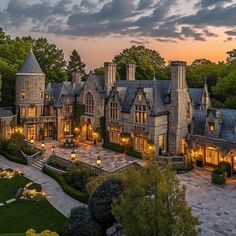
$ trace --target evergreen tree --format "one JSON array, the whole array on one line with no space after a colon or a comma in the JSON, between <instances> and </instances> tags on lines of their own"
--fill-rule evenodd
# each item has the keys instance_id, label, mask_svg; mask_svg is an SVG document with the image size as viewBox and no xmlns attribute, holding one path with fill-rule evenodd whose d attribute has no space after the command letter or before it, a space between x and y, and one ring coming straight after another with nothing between
<instances>
[{"instance_id":1,"label":"evergreen tree","mask_svg":"<svg viewBox=\"0 0 236 236\"><path fill-rule=\"evenodd\" d=\"M80 56L76 50L73 50L70 56L70 57L67 67L67 73L70 80L72 79L72 73L78 71L81 73L82 77L85 77L86 75L86 69L85 71L86 64L82 61Z\"/></svg>"}]
</instances>

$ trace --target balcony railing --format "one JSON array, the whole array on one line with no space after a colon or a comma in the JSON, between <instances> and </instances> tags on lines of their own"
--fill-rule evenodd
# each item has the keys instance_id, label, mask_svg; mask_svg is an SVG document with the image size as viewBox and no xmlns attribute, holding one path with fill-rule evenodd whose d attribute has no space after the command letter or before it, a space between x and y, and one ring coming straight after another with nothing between
<instances>
[{"instance_id":1,"label":"balcony railing","mask_svg":"<svg viewBox=\"0 0 236 236\"><path fill-rule=\"evenodd\" d=\"M56 122L56 117L54 116L43 116L40 118L41 122Z\"/></svg>"}]
</instances>

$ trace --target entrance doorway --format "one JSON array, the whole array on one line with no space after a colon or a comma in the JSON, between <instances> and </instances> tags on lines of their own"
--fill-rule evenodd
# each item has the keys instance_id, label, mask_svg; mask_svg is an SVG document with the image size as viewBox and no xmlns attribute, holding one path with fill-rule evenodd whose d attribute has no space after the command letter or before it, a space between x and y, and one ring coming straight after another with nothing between
<instances>
[{"instance_id":1,"label":"entrance doorway","mask_svg":"<svg viewBox=\"0 0 236 236\"><path fill-rule=\"evenodd\" d=\"M35 140L37 139L37 129L36 124L30 124L28 125L27 126L27 139L30 140L32 139Z\"/></svg>"},{"instance_id":2,"label":"entrance doorway","mask_svg":"<svg viewBox=\"0 0 236 236\"><path fill-rule=\"evenodd\" d=\"M83 138L90 141L93 141L93 132L91 124L87 123L84 123L81 127L81 138Z\"/></svg>"},{"instance_id":3,"label":"entrance doorway","mask_svg":"<svg viewBox=\"0 0 236 236\"><path fill-rule=\"evenodd\" d=\"M206 152L205 150L206 156L205 155L206 159L206 164L214 166L217 166L218 164L219 153L215 148L211 147L206 147Z\"/></svg>"},{"instance_id":4,"label":"entrance doorway","mask_svg":"<svg viewBox=\"0 0 236 236\"><path fill-rule=\"evenodd\" d=\"M53 127L53 123L45 123L44 126L44 136L45 138L49 137L53 137L54 135Z\"/></svg>"}]
</instances>

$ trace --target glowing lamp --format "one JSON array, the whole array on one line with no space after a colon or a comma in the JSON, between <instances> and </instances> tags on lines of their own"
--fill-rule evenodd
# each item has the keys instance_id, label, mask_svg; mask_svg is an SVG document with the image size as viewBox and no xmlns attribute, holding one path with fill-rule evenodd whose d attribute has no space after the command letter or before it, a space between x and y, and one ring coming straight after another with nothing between
<instances>
[{"instance_id":1,"label":"glowing lamp","mask_svg":"<svg viewBox=\"0 0 236 236\"><path fill-rule=\"evenodd\" d=\"M41 148L44 149L45 147L45 145L43 141L41 144Z\"/></svg>"},{"instance_id":2,"label":"glowing lamp","mask_svg":"<svg viewBox=\"0 0 236 236\"><path fill-rule=\"evenodd\" d=\"M34 142L34 138L32 137L30 141L30 142L33 146Z\"/></svg>"},{"instance_id":3,"label":"glowing lamp","mask_svg":"<svg viewBox=\"0 0 236 236\"><path fill-rule=\"evenodd\" d=\"M56 147L52 146L52 151L53 155L55 152L55 148Z\"/></svg>"},{"instance_id":4,"label":"glowing lamp","mask_svg":"<svg viewBox=\"0 0 236 236\"><path fill-rule=\"evenodd\" d=\"M100 166L101 164L101 159L99 155L98 154L96 161L97 166Z\"/></svg>"},{"instance_id":5,"label":"glowing lamp","mask_svg":"<svg viewBox=\"0 0 236 236\"><path fill-rule=\"evenodd\" d=\"M73 150L70 155L72 160L74 160L76 158L76 154L74 150Z\"/></svg>"}]
</instances>

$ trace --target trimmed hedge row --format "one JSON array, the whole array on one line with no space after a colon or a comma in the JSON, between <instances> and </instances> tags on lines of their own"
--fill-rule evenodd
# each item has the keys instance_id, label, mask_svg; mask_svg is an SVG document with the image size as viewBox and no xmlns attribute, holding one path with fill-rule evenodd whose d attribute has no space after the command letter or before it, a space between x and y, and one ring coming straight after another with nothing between
<instances>
[{"instance_id":1,"label":"trimmed hedge row","mask_svg":"<svg viewBox=\"0 0 236 236\"><path fill-rule=\"evenodd\" d=\"M124 147L118 144L112 143L103 143L103 148L109 149L115 151L115 152L124 153L125 150ZM143 158L142 153L139 152L130 148L129 147L126 153L128 155L136 158L141 159Z\"/></svg>"},{"instance_id":2,"label":"trimmed hedge row","mask_svg":"<svg viewBox=\"0 0 236 236\"><path fill-rule=\"evenodd\" d=\"M21 157L19 157L12 155L5 151L1 149L0 150L0 154L2 155L7 159L13 162L15 162L21 164L27 165L27 160L25 158Z\"/></svg>"},{"instance_id":3,"label":"trimmed hedge row","mask_svg":"<svg viewBox=\"0 0 236 236\"><path fill-rule=\"evenodd\" d=\"M88 194L81 192L73 188L68 184L63 176L45 167L43 167L43 172L51 177L57 181L60 185L62 187L63 191L73 198L74 198L84 203L87 203L88 201Z\"/></svg>"}]
</instances>

